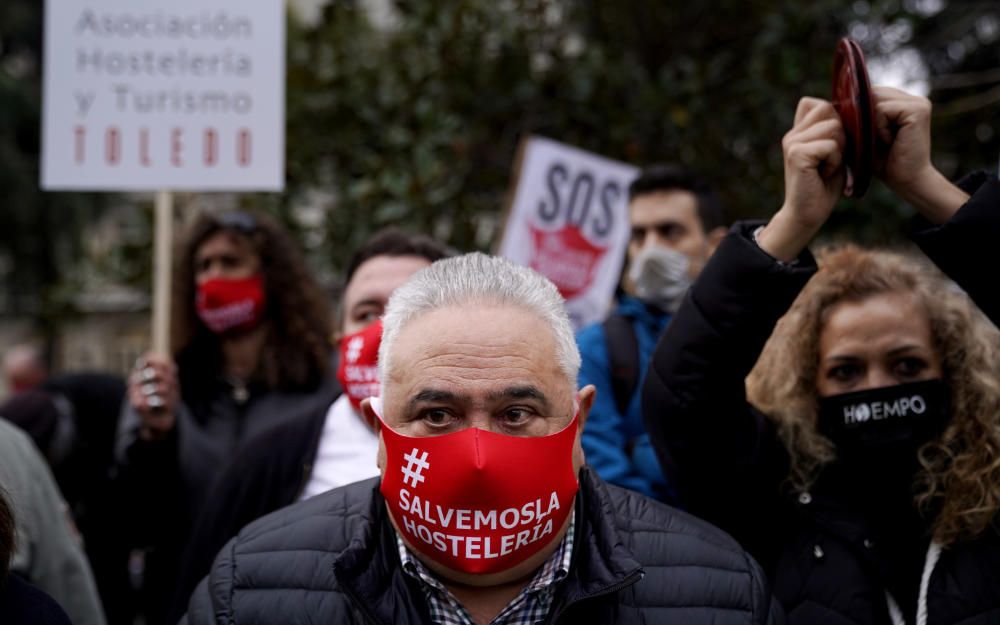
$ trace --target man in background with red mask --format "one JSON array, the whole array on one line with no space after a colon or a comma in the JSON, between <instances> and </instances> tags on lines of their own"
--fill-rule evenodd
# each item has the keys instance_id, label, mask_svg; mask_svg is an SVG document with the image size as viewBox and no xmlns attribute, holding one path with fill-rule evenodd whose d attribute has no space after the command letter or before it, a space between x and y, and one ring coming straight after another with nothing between
<instances>
[{"instance_id":1,"label":"man in background with red mask","mask_svg":"<svg viewBox=\"0 0 1000 625\"><path fill-rule=\"evenodd\" d=\"M184 623L228 625L279 623L519 625L529 623L774 623L781 619L759 568L732 539L709 525L638 494L606 484L585 466L579 435L594 400L594 386L576 389L580 359L563 301L553 284L539 274L500 258L471 254L441 261L417 273L393 294L386 312L379 356L381 398L362 402L364 413L379 426L378 463L382 477L338 488L272 514L247 526L221 551L207 579L195 591Z\"/></svg>"},{"instance_id":2,"label":"man in background with red mask","mask_svg":"<svg viewBox=\"0 0 1000 625\"><path fill-rule=\"evenodd\" d=\"M266 431L248 443L223 471L215 484L199 517L185 556L171 620L175 622L185 611L191 592L208 571L217 552L246 524L268 513L299 500L306 499L330 489L379 475L375 460L378 438L373 425L360 413L361 401L378 393L376 362L382 331L380 319L391 294L417 271L450 254L444 246L424 235L411 234L392 227L378 231L354 252L346 268L337 315L337 335L339 362L336 374L343 393L329 406L309 412Z\"/></svg>"}]
</instances>

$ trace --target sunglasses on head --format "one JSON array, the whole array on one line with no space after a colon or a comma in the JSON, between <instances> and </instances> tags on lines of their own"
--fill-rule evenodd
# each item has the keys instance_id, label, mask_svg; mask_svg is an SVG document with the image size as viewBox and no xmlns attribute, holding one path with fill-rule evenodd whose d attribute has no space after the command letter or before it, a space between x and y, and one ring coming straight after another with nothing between
<instances>
[{"instance_id":1,"label":"sunglasses on head","mask_svg":"<svg viewBox=\"0 0 1000 625\"><path fill-rule=\"evenodd\" d=\"M257 230L258 224L255 218L249 213L242 211L227 211L214 216L213 218L216 224L224 228L236 230L248 234Z\"/></svg>"}]
</instances>

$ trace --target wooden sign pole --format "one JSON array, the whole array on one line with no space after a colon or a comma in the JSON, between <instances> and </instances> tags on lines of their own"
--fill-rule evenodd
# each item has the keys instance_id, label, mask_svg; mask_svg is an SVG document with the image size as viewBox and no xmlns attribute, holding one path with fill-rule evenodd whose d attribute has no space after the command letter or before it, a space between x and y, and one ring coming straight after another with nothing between
<instances>
[{"instance_id":1,"label":"wooden sign pole","mask_svg":"<svg viewBox=\"0 0 1000 625\"><path fill-rule=\"evenodd\" d=\"M173 226L173 194L169 191L160 191L156 193L155 208L153 287L152 346L154 354L170 357L170 314Z\"/></svg>"}]
</instances>

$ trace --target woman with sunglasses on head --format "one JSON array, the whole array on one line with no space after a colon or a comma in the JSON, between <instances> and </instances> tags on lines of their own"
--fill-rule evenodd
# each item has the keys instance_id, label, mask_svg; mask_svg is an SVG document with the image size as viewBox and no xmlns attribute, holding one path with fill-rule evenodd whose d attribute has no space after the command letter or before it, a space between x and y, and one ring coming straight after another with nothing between
<instances>
[{"instance_id":1,"label":"woman with sunglasses on head","mask_svg":"<svg viewBox=\"0 0 1000 625\"><path fill-rule=\"evenodd\" d=\"M150 353L139 360L129 380L128 400L119 435L120 467L118 483L129 497L131 510L141 512L140 522L129 528L138 544L152 546L146 557L145 587L151 591L150 618L160 619L177 576L176 565L194 518L218 470L249 438L280 421L314 410L325 410L336 395L328 369L331 356L329 303L287 233L265 216L240 211L200 217L191 225L180 251L173 285L173 359Z\"/></svg>"},{"instance_id":2,"label":"woman with sunglasses on head","mask_svg":"<svg viewBox=\"0 0 1000 625\"><path fill-rule=\"evenodd\" d=\"M875 88L876 125L883 159L876 172L895 193L921 213L914 240L938 268L915 255L842 246L813 257L806 248L833 210L848 178L842 159L846 139L841 121L831 103L806 97L799 104L793 128L784 136L785 203L767 224L737 223L710 261L657 347L643 393L645 421L658 451L670 457L684 506L735 535L765 568L791 624L980 624L1000 622L1000 342L1000 292L992 281L989 249L1000 241L1000 181L982 174L951 185L930 161L930 102L893 89Z\"/></svg>"}]
</instances>

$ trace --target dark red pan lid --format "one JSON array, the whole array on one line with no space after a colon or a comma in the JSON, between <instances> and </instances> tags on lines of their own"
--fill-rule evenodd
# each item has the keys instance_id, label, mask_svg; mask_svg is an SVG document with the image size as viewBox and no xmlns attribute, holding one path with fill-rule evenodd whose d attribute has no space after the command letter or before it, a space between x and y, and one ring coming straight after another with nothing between
<instances>
[{"instance_id":1,"label":"dark red pan lid","mask_svg":"<svg viewBox=\"0 0 1000 625\"><path fill-rule=\"evenodd\" d=\"M874 100L863 54L859 45L850 38L844 38L839 41L834 55L832 101L842 121L847 139L844 156L847 169L847 181L844 194L851 197L862 197L867 190L873 173L876 129Z\"/></svg>"}]
</instances>

